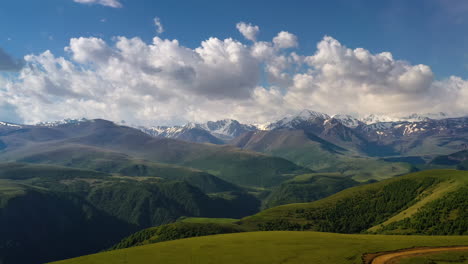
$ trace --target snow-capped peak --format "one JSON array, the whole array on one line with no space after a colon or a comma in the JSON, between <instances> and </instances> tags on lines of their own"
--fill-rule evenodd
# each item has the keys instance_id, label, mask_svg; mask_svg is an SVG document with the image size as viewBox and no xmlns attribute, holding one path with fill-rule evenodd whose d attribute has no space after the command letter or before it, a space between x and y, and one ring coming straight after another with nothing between
<instances>
[{"instance_id":1,"label":"snow-capped peak","mask_svg":"<svg viewBox=\"0 0 468 264\"><path fill-rule=\"evenodd\" d=\"M440 113L431 113L419 114L415 113L408 115L400 115L396 114L390 115L379 115L371 114L361 119L362 122L366 124L371 124L387 122L418 122L432 120L437 120L441 119L448 118L448 115L442 112L438 112Z\"/></svg>"},{"instance_id":2,"label":"snow-capped peak","mask_svg":"<svg viewBox=\"0 0 468 264\"><path fill-rule=\"evenodd\" d=\"M384 115L381 115L371 114L364 117L359 120L364 123L369 125L371 124L388 122L392 122L401 121L399 120L401 119L393 117Z\"/></svg>"},{"instance_id":3,"label":"snow-capped peak","mask_svg":"<svg viewBox=\"0 0 468 264\"><path fill-rule=\"evenodd\" d=\"M363 123L360 120L353 116L349 115L337 114L338 115L334 115L330 118L332 118L337 120L345 126L352 128L353 128L357 127Z\"/></svg>"},{"instance_id":4,"label":"snow-capped peak","mask_svg":"<svg viewBox=\"0 0 468 264\"><path fill-rule=\"evenodd\" d=\"M305 120L320 118L325 120L330 118L330 116L324 113L313 111L305 109L306 110L302 110L295 118L299 118Z\"/></svg>"},{"instance_id":5,"label":"snow-capped peak","mask_svg":"<svg viewBox=\"0 0 468 264\"><path fill-rule=\"evenodd\" d=\"M246 132L251 131L257 130L256 126L250 125L242 124L235 120L231 119L223 119L225 120L214 121L210 121L200 125L201 127L209 132L215 136L222 139L232 139Z\"/></svg>"},{"instance_id":6,"label":"snow-capped peak","mask_svg":"<svg viewBox=\"0 0 468 264\"><path fill-rule=\"evenodd\" d=\"M48 122L41 122L34 125L39 126L53 127L62 125L67 124L76 124L84 122L86 122L91 121L85 118L77 119L67 119L69 118L63 120Z\"/></svg>"},{"instance_id":7,"label":"snow-capped peak","mask_svg":"<svg viewBox=\"0 0 468 264\"><path fill-rule=\"evenodd\" d=\"M22 126L16 124L5 122L0 121L0 126L14 127L21 128Z\"/></svg>"},{"instance_id":8,"label":"snow-capped peak","mask_svg":"<svg viewBox=\"0 0 468 264\"><path fill-rule=\"evenodd\" d=\"M201 125L191 122L187 123L184 127L183 125L183 128L188 129L200 128L198 127Z\"/></svg>"},{"instance_id":9,"label":"snow-capped peak","mask_svg":"<svg viewBox=\"0 0 468 264\"><path fill-rule=\"evenodd\" d=\"M208 132L217 138L224 140L230 140L241 135L246 132L251 131L257 130L256 126L250 125L240 124L238 121L230 119L226 119L222 120L216 121L211 121L204 123L196 123L190 122L183 126L174 126L170 127L166 126L159 126L147 128L143 127L137 127L141 130L146 133L150 134L154 136L159 136L172 138L176 138L183 132L193 129L199 129L204 130Z\"/></svg>"},{"instance_id":10,"label":"snow-capped peak","mask_svg":"<svg viewBox=\"0 0 468 264\"><path fill-rule=\"evenodd\" d=\"M293 128L297 125L304 122L313 122L317 121L322 122L328 119L330 119L330 116L326 114L319 112L308 110L302 110L299 114L295 115L290 115L276 122L272 123L266 127L267 130L271 130L279 128Z\"/></svg>"},{"instance_id":11,"label":"snow-capped peak","mask_svg":"<svg viewBox=\"0 0 468 264\"><path fill-rule=\"evenodd\" d=\"M447 118L447 114L443 113L444 112L441 112L437 113L432 113L420 114L414 113L410 115L402 117L400 118L404 121L414 122L423 121L427 121L431 119L433 119L435 120Z\"/></svg>"}]
</instances>

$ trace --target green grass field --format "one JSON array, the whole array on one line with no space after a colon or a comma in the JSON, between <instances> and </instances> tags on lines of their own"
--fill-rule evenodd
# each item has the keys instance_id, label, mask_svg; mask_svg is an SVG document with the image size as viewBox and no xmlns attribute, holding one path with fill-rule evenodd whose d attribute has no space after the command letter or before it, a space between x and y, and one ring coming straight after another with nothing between
<instances>
[{"instance_id":1,"label":"green grass field","mask_svg":"<svg viewBox=\"0 0 468 264\"><path fill-rule=\"evenodd\" d=\"M326 264L355 264L362 263L361 258L363 253L384 251L421 246L435 246L468 245L468 236L399 236L377 235L350 235L301 231L303 232L285 231L277 232L255 232L219 235L178 240L107 252L57 262L53 264L118 264L122 263L141 264L170 264L174 263L208 264L212 263L235 264L243 263L268 264L278 263L287 264L301 263Z\"/></svg>"},{"instance_id":2,"label":"green grass field","mask_svg":"<svg viewBox=\"0 0 468 264\"><path fill-rule=\"evenodd\" d=\"M461 252L451 252L431 254L423 256L417 256L409 258L402 259L398 264L451 264L455 263L456 264L468 264L468 251L463 251Z\"/></svg>"}]
</instances>

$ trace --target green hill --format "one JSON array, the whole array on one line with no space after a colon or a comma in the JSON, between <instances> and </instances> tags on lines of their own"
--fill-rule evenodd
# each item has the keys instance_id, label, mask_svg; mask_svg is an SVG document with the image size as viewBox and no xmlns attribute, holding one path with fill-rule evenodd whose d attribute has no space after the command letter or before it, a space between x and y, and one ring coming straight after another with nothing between
<instances>
[{"instance_id":1,"label":"green hill","mask_svg":"<svg viewBox=\"0 0 468 264\"><path fill-rule=\"evenodd\" d=\"M86 122L59 126L51 128L37 127L14 131L5 135L0 134L0 140L7 146L0 154L0 160L55 164L98 170L106 172L113 172L137 175L155 172L165 175L169 174L170 167L163 168L155 163L169 164L198 169L218 177L226 181L239 185L259 187L268 187L273 186L300 174L311 172L311 170L301 167L286 159L243 150L232 146L221 146L209 144L201 144L162 138L154 138L136 129L117 125L111 122L103 120L94 120Z\"/></svg>"},{"instance_id":2,"label":"green hill","mask_svg":"<svg viewBox=\"0 0 468 264\"><path fill-rule=\"evenodd\" d=\"M184 239L106 252L58 262L55 264L108 264L121 263L142 264L153 263L158 264L201 263L205 264L216 263L234 264L243 263L267 264L280 263L298 264L303 263L326 264L358 264L362 263L361 257L364 253L385 251L418 246L435 246L468 245L468 238L458 236L395 236L373 235L351 235L310 232L306 231L300 232L286 232L261 232L230 234Z\"/></svg>"},{"instance_id":3,"label":"green hill","mask_svg":"<svg viewBox=\"0 0 468 264\"><path fill-rule=\"evenodd\" d=\"M414 234L449 235L460 244L468 244L468 236L458 237L453 235L468 235L468 201L468 172L451 170L435 170L415 173L371 184L351 188L324 199L312 203L292 204L272 208L240 220L228 219L190 218L179 223L146 229L128 237L115 246L114 249L144 245L148 246L122 251L117 251L80 258L65 263L89 263L86 261L96 261L100 263L109 263L122 252L131 258L131 263L139 263L145 259L132 254L133 250L145 256L152 255L154 251L165 250L165 243L151 244L168 240L222 233L244 232L248 230L310 230L343 233L356 233L413 234L412 236L342 235L326 233L315 233L310 231L281 233L266 232L241 234L243 241L231 242L227 240L219 241L214 255L207 256L201 253L200 263L210 263L213 258L224 263L237 263L217 255L220 252L233 250L253 263L302 263L300 259L289 259L284 255L281 246L288 247L288 239L301 250L291 250L298 256L304 255L304 260L315 263L360 263L360 255L366 252L371 252L416 246L451 245L449 237L419 237ZM338 180L335 175L299 175L290 184L307 183L323 180ZM169 243L187 243L185 247L197 247L202 243L224 237L236 237L231 235L206 237L199 240L180 240ZM256 250L261 251L255 244L268 244L272 253L267 256L253 256L248 245ZM173 252L176 256L171 260L169 255L158 259L165 263L183 261L177 257L190 257ZM311 248L315 253L308 253L301 243L315 243L325 243ZM353 245L340 244L343 237L356 240ZM266 234L289 234L285 236L279 235L271 240L257 237L270 236ZM358 248L365 251L351 255L350 251ZM333 247L335 251L325 251L326 247ZM198 241L192 244L183 241ZM236 247L236 242L245 247ZM373 248L380 243L383 247ZM145 253L144 248L152 249Z\"/></svg>"},{"instance_id":4,"label":"green hill","mask_svg":"<svg viewBox=\"0 0 468 264\"><path fill-rule=\"evenodd\" d=\"M307 174L298 176L291 180L287 181L276 187L272 188L271 193L265 198L264 205L264 209L286 204L309 202L315 201L331 195L348 188L349 188L360 184L349 177L344 177L337 173L331 174L325 174L318 173L314 174Z\"/></svg>"},{"instance_id":5,"label":"green hill","mask_svg":"<svg viewBox=\"0 0 468 264\"><path fill-rule=\"evenodd\" d=\"M144 228L173 222L183 216L208 217L226 217L239 218L257 212L260 204L257 198L237 188L232 191L209 194L184 181L175 181L152 177L135 177L117 176L100 172L58 166L11 163L0 164L0 238L0 263L7 264L39 263L96 252L112 246L124 237Z\"/></svg>"},{"instance_id":6,"label":"green hill","mask_svg":"<svg viewBox=\"0 0 468 264\"><path fill-rule=\"evenodd\" d=\"M111 248L113 250L126 248L143 245L185 238L204 236L219 234L236 233L245 231L238 225L227 223L201 223L179 222L171 224L145 229L129 236L125 238Z\"/></svg>"},{"instance_id":7,"label":"green hill","mask_svg":"<svg viewBox=\"0 0 468 264\"><path fill-rule=\"evenodd\" d=\"M292 161L297 164L318 172L338 172L344 176L353 177L353 179L360 181L366 181L370 179L375 179L379 180L411 172L413 168L409 163L401 162L387 162L377 158L367 157L366 154L344 148L331 143L319 137L312 133L308 133L303 130L296 130L282 129L280 130L253 132L247 133L231 142L231 144L246 150L255 151L287 159Z\"/></svg>"},{"instance_id":8,"label":"green hill","mask_svg":"<svg viewBox=\"0 0 468 264\"><path fill-rule=\"evenodd\" d=\"M84 199L72 194L58 193L17 184L14 194L11 189L13 183L9 185L11 191L5 192L5 183L1 181L0 194L0 240L0 262L7 264L12 263L17 264L38 263L96 252L99 249L111 246L122 237L137 230L135 226L120 220L100 210Z\"/></svg>"},{"instance_id":9,"label":"green hill","mask_svg":"<svg viewBox=\"0 0 468 264\"><path fill-rule=\"evenodd\" d=\"M468 183L468 172L451 170L434 170L415 173L368 185L351 188L324 199L310 203L284 205L266 210L241 220L241 224L249 228L265 230L309 230L344 233L376 232L442 235L468 234L467 198L466 194Z\"/></svg>"},{"instance_id":10,"label":"green hill","mask_svg":"<svg viewBox=\"0 0 468 264\"><path fill-rule=\"evenodd\" d=\"M90 170L127 176L148 177L157 177L169 180L182 180L208 193L216 192L239 191L239 187L223 180L208 173L196 169L174 165L152 162L145 160L132 158L131 156L125 154L89 146L75 145L50 147L46 150L38 150L38 153L30 154L17 160L24 162L38 164L50 164Z\"/></svg>"},{"instance_id":11,"label":"green hill","mask_svg":"<svg viewBox=\"0 0 468 264\"><path fill-rule=\"evenodd\" d=\"M462 170L468 170L468 150L464 150L449 155L445 155L439 156L433 159L430 163L430 165L434 165L445 166L453 167Z\"/></svg>"}]
</instances>

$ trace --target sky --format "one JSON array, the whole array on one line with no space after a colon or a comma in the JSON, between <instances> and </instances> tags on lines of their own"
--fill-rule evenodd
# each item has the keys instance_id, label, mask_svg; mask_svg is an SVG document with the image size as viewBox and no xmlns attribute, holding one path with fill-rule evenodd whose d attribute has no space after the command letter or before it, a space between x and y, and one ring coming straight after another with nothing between
<instances>
[{"instance_id":1,"label":"sky","mask_svg":"<svg viewBox=\"0 0 468 264\"><path fill-rule=\"evenodd\" d=\"M310 109L331 114L351 114L361 117L369 113L400 115L441 111L453 115L468 115L468 46L468 2L464 0L390 0L277 1L249 0L226 1L74 0L17 0L1 2L0 7L0 120L21 123L32 123L70 118L101 118L141 125L170 125L230 118L249 123L265 123L304 109Z\"/></svg>"}]
</instances>

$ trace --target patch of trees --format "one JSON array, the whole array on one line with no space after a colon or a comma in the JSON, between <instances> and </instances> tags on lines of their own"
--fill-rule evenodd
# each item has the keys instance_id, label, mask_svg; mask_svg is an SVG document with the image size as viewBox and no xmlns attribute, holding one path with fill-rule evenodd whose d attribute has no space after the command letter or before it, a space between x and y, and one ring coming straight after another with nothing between
<instances>
[{"instance_id":1,"label":"patch of trees","mask_svg":"<svg viewBox=\"0 0 468 264\"><path fill-rule=\"evenodd\" d=\"M326 197L348 188L358 185L359 183L350 178L344 177L338 177L318 176L312 178L306 182L290 182L284 183L279 186L274 188L270 194L266 199L264 207L269 208L285 204L309 202L315 201Z\"/></svg>"},{"instance_id":2,"label":"patch of trees","mask_svg":"<svg viewBox=\"0 0 468 264\"><path fill-rule=\"evenodd\" d=\"M129 236L111 248L112 250L126 248L146 244L193 237L221 234L243 232L244 230L237 225L231 224L201 223L186 223L179 222L170 224L143 230Z\"/></svg>"},{"instance_id":3,"label":"patch of trees","mask_svg":"<svg viewBox=\"0 0 468 264\"><path fill-rule=\"evenodd\" d=\"M382 231L395 232L407 234L441 235L468 235L468 188L465 187L460 189L430 203L420 208L416 214L409 218L396 222L390 224L382 229Z\"/></svg>"},{"instance_id":4,"label":"patch of trees","mask_svg":"<svg viewBox=\"0 0 468 264\"><path fill-rule=\"evenodd\" d=\"M308 230L312 227L311 226L310 224L306 224L304 225L286 220L284 219L277 219L279 220L270 221L263 223L258 224L258 229L261 231L276 231L280 230L285 231L299 231Z\"/></svg>"},{"instance_id":5,"label":"patch of trees","mask_svg":"<svg viewBox=\"0 0 468 264\"><path fill-rule=\"evenodd\" d=\"M305 219L313 222L318 231L345 233L359 233L369 228L386 220L390 217L412 205L423 191L434 184L435 179L431 178L426 178L421 181L409 180L407 179L394 182L384 186L383 189L364 192L346 199L340 200L333 207L320 208L316 210L307 210L304 214Z\"/></svg>"},{"instance_id":6,"label":"patch of trees","mask_svg":"<svg viewBox=\"0 0 468 264\"><path fill-rule=\"evenodd\" d=\"M261 223L258 227L262 230L310 230L326 232L349 233L360 233L375 225L385 221L390 217L407 208L417 201L417 197L425 190L434 184L437 180L433 178L425 178L421 180L404 179L392 182L379 189L370 189L341 199L335 202L326 204L322 206L313 208L304 208L291 210L284 216L289 221L278 221Z\"/></svg>"}]
</instances>

